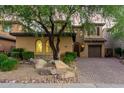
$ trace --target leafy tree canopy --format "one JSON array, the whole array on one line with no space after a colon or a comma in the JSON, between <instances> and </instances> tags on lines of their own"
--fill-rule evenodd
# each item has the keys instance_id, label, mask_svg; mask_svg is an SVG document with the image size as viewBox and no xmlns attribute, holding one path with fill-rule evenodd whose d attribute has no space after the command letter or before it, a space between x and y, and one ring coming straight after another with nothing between
<instances>
[{"instance_id":1,"label":"leafy tree canopy","mask_svg":"<svg viewBox=\"0 0 124 93\"><path fill-rule=\"evenodd\" d=\"M46 27L52 27L51 25L57 26L56 25L54 21L53 23L54 17L56 10L60 13L62 13L66 15L66 19L65 23L67 23L67 25L71 30L71 20L69 20L72 15L76 12L78 12L79 13L82 20L81 21L87 30L92 29L92 28L91 24L89 24L91 20L90 19L91 14L96 13L98 13L102 15L105 19L107 18L111 18L115 19L116 25L111 29L113 33L115 36L122 35L123 31L123 27L124 19L123 15L124 13L124 6L109 6L111 5L105 6L95 6L77 5L78 6L70 5L55 5L33 6L26 6L21 5L17 6L1 6L1 15L2 13L4 14L13 15L17 16L20 21L19 22L29 30L27 31L31 31L35 30L36 31L36 27L38 31L40 30L44 30L43 23L45 26ZM42 23L42 25L38 25ZM85 23L84 21L85 19ZM35 29L33 29L34 27Z\"/></svg>"}]
</instances>

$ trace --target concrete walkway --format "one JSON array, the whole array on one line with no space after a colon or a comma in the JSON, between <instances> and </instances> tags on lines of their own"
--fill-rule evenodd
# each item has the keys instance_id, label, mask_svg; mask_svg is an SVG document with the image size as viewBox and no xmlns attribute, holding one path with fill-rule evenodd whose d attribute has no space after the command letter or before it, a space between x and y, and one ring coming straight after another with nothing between
<instances>
[{"instance_id":1,"label":"concrete walkway","mask_svg":"<svg viewBox=\"0 0 124 93\"><path fill-rule=\"evenodd\" d=\"M14 83L0 83L0 88L124 88L124 84L97 84L87 83L83 83L69 84L34 84L30 83L32 84L28 84Z\"/></svg>"},{"instance_id":2,"label":"concrete walkway","mask_svg":"<svg viewBox=\"0 0 124 93\"><path fill-rule=\"evenodd\" d=\"M110 84L108 85L115 84L124 84L124 64L123 66L120 62L119 64L119 60L114 58L84 58L86 59L82 58L82 59L80 58L78 59L76 60L78 60L77 65L80 72L80 82L83 83L99 84Z\"/></svg>"}]
</instances>

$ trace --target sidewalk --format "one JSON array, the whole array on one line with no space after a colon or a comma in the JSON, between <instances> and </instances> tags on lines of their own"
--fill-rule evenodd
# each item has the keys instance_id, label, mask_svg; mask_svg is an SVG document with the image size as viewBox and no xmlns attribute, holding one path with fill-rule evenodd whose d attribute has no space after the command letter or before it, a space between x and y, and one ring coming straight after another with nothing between
<instances>
[{"instance_id":1,"label":"sidewalk","mask_svg":"<svg viewBox=\"0 0 124 93\"><path fill-rule=\"evenodd\" d=\"M124 84L96 84L84 83L70 84L28 84L14 83L0 83L0 88L124 88Z\"/></svg>"}]
</instances>

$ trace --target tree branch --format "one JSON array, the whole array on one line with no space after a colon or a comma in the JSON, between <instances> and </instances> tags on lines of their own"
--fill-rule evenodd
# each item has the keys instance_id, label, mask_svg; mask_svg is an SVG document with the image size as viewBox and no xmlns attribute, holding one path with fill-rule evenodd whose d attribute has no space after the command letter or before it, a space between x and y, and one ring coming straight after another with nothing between
<instances>
[{"instance_id":1,"label":"tree branch","mask_svg":"<svg viewBox=\"0 0 124 93\"><path fill-rule=\"evenodd\" d=\"M51 25L51 31L53 35L54 32L54 27L55 27L53 19L53 10L51 6L49 9L50 10L50 14L49 18Z\"/></svg>"},{"instance_id":2,"label":"tree branch","mask_svg":"<svg viewBox=\"0 0 124 93\"><path fill-rule=\"evenodd\" d=\"M75 9L72 9L74 8L70 6L69 9L70 10L68 14L65 22L61 29L59 31L59 35L63 32L68 23L69 20L71 16L75 11Z\"/></svg>"},{"instance_id":3,"label":"tree branch","mask_svg":"<svg viewBox=\"0 0 124 93\"><path fill-rule=\"evenodd\" d=\"M31 31L35 31L29 27L31 26L25 24L22 22L20 22L18 21L19 24Z\"/></svg>"},{"instance_id":4,"label":"tree branch","mask_svg":"<svg viewBox=\"0 0 124 93\"><path fill-rule=\"evenodd\" d=\"M38 11L36 11L37 9L35 11L33 7L31 7L32 10L35 15L36 16L38 16L36 17L40 20L39 21L36 19L33 20L42 26L41 27L45 30L45 31L49 36L50 34L50 33L47 28L44 24L40 15L40 12ZM36 6L36 8L37 8L37 7Z\"/></svg>"}]
</instances>

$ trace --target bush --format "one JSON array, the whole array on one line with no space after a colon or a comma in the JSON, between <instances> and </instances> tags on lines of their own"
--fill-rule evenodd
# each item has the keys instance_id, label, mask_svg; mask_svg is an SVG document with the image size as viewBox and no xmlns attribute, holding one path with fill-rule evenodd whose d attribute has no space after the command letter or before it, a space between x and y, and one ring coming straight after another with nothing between
<instances>
[{"instance_id":1,"label":"bush","mask_svg":"<svg viewBox=\"0 0 124 93\"><path fill-rule=\"evenodd\" d=\"M25 50L22 48L13 48L11 52L11 57L18 58L19 59L23 59L22 54Z\"/></svg>"},{"instance_id":2,"label":"bush","mask_svg":"<svg viewBox=\"0 0 124 93\"><path fill-rule=\"evenodd\" d=\"M122 49L120 48L115 48L115 54L120 56L121 58L122 53Z\"/></svg>"},{"instance_id":3,"label":"bush","mask_svg":"<svg viewBox=\"0 0 124 93\"><path fill-rule=\"evenodd\" d=\"M122 49L122 56L124 56L124 49Z\"/></svg>"},{"instance_id":4,"label":"bush","mask_svg":"<svg viewBox=\"0 0 124 93\"><path fill-rule=\"evenodd\" d=\"M63 60L66 64L70 64L74 61L77 56L75 52L66 52L64 56Z\"/></svg>"},{"instance_id":5,"label":"bush","mask_svg":"<svg viewBox=\"0 0 124 93\"><path fill-rule=\"evenodd\" d=\"M76 52L66 52L65 55L67 55L71 56L75 59L77 56Z\"/></svg>"},{"instance_id":6,"label":"bush","mask_svg":"<svg viewBox=\"0 0 124 93\"><path fill-rule=\"evenodd\" d=\"M4 71L9 71L13 70L17 68L18 62L16 59L12 58L8 58L8 59L2 62L1 65L1 70Z\"/></svg>"},{"instance_id":7,"label":"bush","mask_svg":"<svg viewBox=\"0 0 124 93\"><path fill-rule=\"evenodd\" d=\"M13 47L12 52L24 52L25 51L24 48L14 48Z\"/></svg>"},{"instance_id":8,"label":"bush","mask_svg":"<svg viewBox=\"0 0 124 93\"><path fill-rule=\"evenodd\" d=\"M19 59L20 57L20 52L11 52L11 57L13 57Z\"/></svg>"},{"instance_id":9,"label":"bush","mask_svg":"<svg viewBox=\"0 0 124 93\"><path fill-rule=\"evenodd\" d=\"M34 52L26 51L22 53L22 55L23 59L27 60L31 58L34 58Z\"/></svg>"},{"instance_id":10,"label":"bush","mask_svg":"<svg viewBox=\"0 0 124 93\"><path fill-rule=\"evenodd\" d=\"M8 56L2 53L0 55L0 66L1 64L1 63L8 59Z\"/></svg>"}]
</instances>

